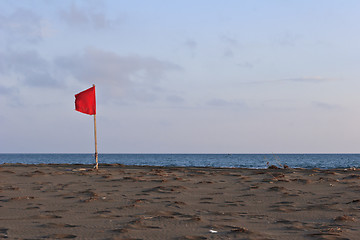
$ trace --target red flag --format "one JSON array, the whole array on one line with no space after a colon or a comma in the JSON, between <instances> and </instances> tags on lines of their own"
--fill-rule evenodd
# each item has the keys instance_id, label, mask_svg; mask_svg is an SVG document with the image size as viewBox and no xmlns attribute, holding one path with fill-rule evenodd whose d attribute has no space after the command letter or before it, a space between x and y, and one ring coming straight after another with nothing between
<instances>
[{"instance_id":1,"label":"red flag","mask_svg":"<svg viewBox=\"0 0 360 240\"><path fill-rule=\"evenodd\" d=\"M94 86L75 95L75 110L76 110L83 113L91 115L95 115L96 113L96 108L95 89L95 84Z\"/></svg>"}]
</instances>

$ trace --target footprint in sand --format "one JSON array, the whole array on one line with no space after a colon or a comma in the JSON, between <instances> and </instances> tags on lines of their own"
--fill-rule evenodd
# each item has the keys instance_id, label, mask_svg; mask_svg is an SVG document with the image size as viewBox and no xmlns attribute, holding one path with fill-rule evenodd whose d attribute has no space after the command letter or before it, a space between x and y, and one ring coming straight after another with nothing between
<instances>
[{"instance_id":1,"label":"footprint in sand","mask_svg":"<svg viewBox=\"0 0 360 240\"><path fill-rule=\"evenodd\" d=\"M30 219L55 219L62 218L61 216L55 215L34 215L36 216L31 216Z\"/></svg>"},{"instance_id":2,"label":"footprint in sand","mask_svg":"<svg viewBox=\"0 0 360 240\"><path fill-rule=\"evenodd\" d=\"M119 228L115 229L109 230L110 232L119 233L125 233L129 232L129 230L125 228Z\"/></svg>"},{"instance_id":3,"label":"footprint in sand","mask_svg":"<svg viewBox=\"0 0 360 240\"><path fill-rule=\"evenodd\" d=\"M251 232L251 231L244 227L235 227L229 231L231 232L229 233L243 233L250 234Z\"/></svg>"},{"instance_id":4,"label":"footprint in sand","mask_svg":"<svg viewBox=\"0 0 360 240\"><path fill-rule=\"evenodd\" d=\"M166 203L166 207L170 207L181 208L181 206L183 206L188 205L184 202L180 201L176 201L172 202L170 201L167 205Z\"/></svg>"},{"instance_id":5,"label":"footprint in sand","mask_svg":"<svg viewBox=\"0 0 360 240\"><path fill-rule=\"evenodd\" d=\"M252 231L244 227L232 227L232 229L228 232L228 236L230 236L232 237L228 239L275 239L264 234L259 232Z\"/></svg>"},{"instance_id":6,"label":"footprint in sand","mask_svg":"<svg viewBox=\"0 0 360 240\"><path fill-rule=\"evenodd\" d=\"M343 216L336 217L334 220L334 221L341 222L349 221L351 222L355 222L356 220L355 218L347 215L343 215Z\"/></svg>"},{"instance_id":7,"label":"footprint in sand","mask_svg":"<svg viewBox=\"0 0 360 240\"><path fill-rule=\"evenodd\" d=\"M180 186L159 186L157 187L156 187L149 189L141 191L146 193L149 192L166 193L180 193L180 190L182 190L186 189L186 187Z\"/></svg>"},{"instance_id":8,"label":"footprint in sand","mask_svg":"<svg viewBox=\"0 0 360 240\"><path fill-rule=\"evenodd\" d=\"M68 234L50 234L52 235L44 236L41 238L56 239L70 239L78 237L76 235Z\"/></svg>"},{"instance_id":9,"label":"footprint in sand","mask_svg":"<svg viewBox=\"0 0 360 240\"><path fill-rule=\"evenodd\" d=\"M1 171L2 173L15 174L15 172L10 170L5 170Z\"/></svg>"},{"instance_id":10,"label":"footprint in sand","mask_svg":"<svg viewBox=\"0 0 360 240\"><path fill-rule=\"evenodd\" d=\"M275 187L271 187L267 190L270 191L282 192L288 190L286 188L277 186L273 186Z\"/></svg>"},{"instance_id":11,"label":"footprint in sand","mask_svg":"<svg viewBox=\"0 0 360 240\"><path fill-rule=\"evenodd\" d=\"M144 220L143 216L142 218L138 218L132 221L128 222L129 223L125 226L124 231L127 231L129 229L135 230L146 229L161 229L161 228L157 226L145 225L143 220Z\"/></svg>"},{"instance_id":12,"label":"footprint in sand","mask_svg":"<svg viewBox=\"0 0 360 240\"><path fill-rule=\"evenodd\" d=\"M76 225L67 224L57 223L45 223L47 224L43 224L39 225L39 227L44 228L70 228L79 227Z\"/></svg>"},{"instance_id":13,"label":"footprint in sand","mask_svg":"<svg viewBox=\"0 0 360 240\"><path fill-rule=\"evenodd\" d=\"M334 232L328 231L330 232L320 232L307 234L307 236L317 239L326 240L348 240L348 238L341 238L339 235L340 232Z\"/></svg>"},{"instance_id":14,"label":"footprint in sand","mask_svg":"<svg viewBox=\"0 0 360 240\"><path fill-rule=\"evenodd\" d=\"M31 200L35 198L32 196L20 196L18 197L13 197L8 199L2 200L0 201L5 202L19 201L24 200Z\"/></svg>"},{"instance_id":15,"label":"footprint in sand","mask_svg":"<svg viewBox=\"0 0 360 240\"><path fill-rule=\"evenodd\" d=\"M0 188L0 190L13 191L19 190L19 187L15 187L11 185L5 185L5 186Z\"/></svg>"},{"instance_id":16,"label":"footprint in sand","mask_svg":"<svg viewBox=\"0 0 360 240\"><path fill-rule=\"evenodd\" d=\"M31 206L24 209L29 210L40 209L40 207L36 206Z\"/></svg>"},{"instance_id":17,"label":"footprint in sand","mask_svg":"<svg viewBox=\"0 0 360 240\"><path fill-rule=\"evenodd\" d=\"M200 236L186 236L178 238L178 240L200 240L207 239L206 237Z\"/></svg>"}]
</instances>

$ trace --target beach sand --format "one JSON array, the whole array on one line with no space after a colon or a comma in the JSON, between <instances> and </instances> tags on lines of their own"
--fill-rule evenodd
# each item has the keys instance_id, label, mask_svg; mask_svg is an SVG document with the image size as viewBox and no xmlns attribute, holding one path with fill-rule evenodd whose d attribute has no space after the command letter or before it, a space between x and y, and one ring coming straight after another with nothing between
<instances>
[{"instance_id":1,"label":"beach sand","mask_svg":"<svg viewBox=\"0 0 360 240\"><path fill-rule=\"evenodd\" d=\"M100 165L99 171L94 171L90 165L40 165L4 164L0 167L0 238L19 239L39 239L43 238L56 239L68 238L91 239L274 239L360 239L360 171L353 169L322 170L316 169L248 169L172 167L125 166L116 164L110 165Z\"/></svg>"}]
</instances>

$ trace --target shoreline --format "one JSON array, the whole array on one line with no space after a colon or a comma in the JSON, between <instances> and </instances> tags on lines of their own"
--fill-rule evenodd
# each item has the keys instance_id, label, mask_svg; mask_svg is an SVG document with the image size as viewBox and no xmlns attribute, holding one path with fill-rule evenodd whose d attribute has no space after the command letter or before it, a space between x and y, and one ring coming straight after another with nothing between
<instances>
[{"instance_id":1,"label":"shoreline","mask_svg":"<svg viewBox=\"0 0 360 240\"><path fill-rule=\"evenodd\" d=\"M118 167L129 168L144 168L177 169L208 169L219 170L223 169L228 170L284 170L311 170L330 171L334 170L335 171L355 171L360 170L360 168L354 167L328 168L309 168L295 167L293 168L286 165L286 167L282 167L274 165L270 165L269 167L263 168L257 168L235 167L224 167L202 166L169 166L147 165L130 165L118 163L99 163L99 170L101 167L108 168ZM86 168L88 170L92 170L95 164L67 163L34 163L36 164L30 163L31 164L23 163L0 163L0 167L4 166L7 167L18 167L22 166L37 167L35 166L42 167L46 166L59 167L76 167L74 166Z\"/></svg>"},{"instance_id":2,"label":"shoreline","mask_svg":"<svg viewBox=\"0 0 360 240\"><path fill-rule=\"evenodd\" d=\"M300 168L270 169L192 167L164 167L112 164L101 164L98 171L92 169L94 165L84 164L14 164L0 164L0 238L24 238L28 239L51 238L132 239L302 239L356 239L360 232L357 225L360 218L360 171L356 169L306 169Z\"/></svg>"}]
</instances>

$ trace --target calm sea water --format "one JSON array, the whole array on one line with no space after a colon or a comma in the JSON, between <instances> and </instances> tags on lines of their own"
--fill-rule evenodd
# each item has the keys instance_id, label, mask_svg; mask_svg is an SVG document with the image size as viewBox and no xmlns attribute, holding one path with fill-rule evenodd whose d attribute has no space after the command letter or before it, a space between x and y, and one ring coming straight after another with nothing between
<instances>
[{"instance_id":1,"label":"calm sea water","mask_svg":"<svg viewBox=\"0 0 360 240\"><path fill-rule=\"evenodd\" d=\"M223 167L246 168L267 168L267 161L271 165L285 164L293 168L301 167L302 168L320 168L324 169L339 168L360 167L360 154L99 154L99 163L116 163L128 165L172 166L186 166L209 167ZM56 164L94 164L94 154L0 154L0 164L7 163L39 164L42 163L47 164L51 163Z\"/></svg>"}]
</instances>

